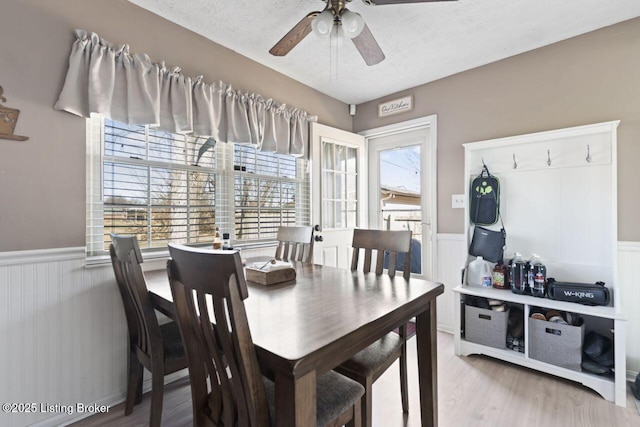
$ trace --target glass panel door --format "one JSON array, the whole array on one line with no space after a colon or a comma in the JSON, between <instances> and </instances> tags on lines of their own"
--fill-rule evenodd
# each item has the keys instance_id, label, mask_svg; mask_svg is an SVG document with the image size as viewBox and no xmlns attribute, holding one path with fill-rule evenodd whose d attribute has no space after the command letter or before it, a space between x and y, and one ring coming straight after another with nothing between
<instances>
[{"instance_id":1,"label":"glass panel door","mask_svg":"<svg viewBox=\"0 0 640 427\"><path fill-rule=\"evenodd\" d=\"M317 123L312 123L310 128L312 181L312 223L315 229L313 263L346 268L350 266L352 251L351 245L353 228L366 226L367 220L365 214L367 210L362 205L362 200L366 200L366 189L363 177L366 177L366 153L363 136Z\"/></svg>"},{"instance_id":2,"label":"glass panel door","mask_svg":"<svg viewBox=\"0 0 640 427\"><path fill-rule=\"evenodd\" d=\"M378 151L379 159L378 170L380 192L379 197L379 211L381 228L387 230L412 230L411 263L411 273L422 274L422 211L421 188L422 177L421 164L421 144L396 148L386 149ZM399 257L396 268L401 272L404 259Z\"/></svg>"},{"instance_id":3,"label":"glass panel door","mask_svg":"<svg viewBox=\"0 0 640 427\"><path fill-rule=\"evenodd\" d=\"M433 281L434 263L434 245L432 221L435 203L433 198L435 178L435 151L430 139L431 128L424 127L410 130L385 133L368 138L368 176L369 180L368 191L369 225L373 228L393 230L410 230L412 234L411 273ZM397 269L402 267L396 264Z\"/></svg>"}]
</instances>

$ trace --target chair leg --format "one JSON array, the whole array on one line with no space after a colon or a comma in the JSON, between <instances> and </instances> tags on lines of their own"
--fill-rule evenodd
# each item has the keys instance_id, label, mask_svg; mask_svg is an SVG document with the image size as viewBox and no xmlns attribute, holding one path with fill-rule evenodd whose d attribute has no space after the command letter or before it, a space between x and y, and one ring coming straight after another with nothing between
<instances>
[{"instance_id":1,"label":"chair leg","mask_svg":"<svg viewBox=\"0 0 640 427\"><path fill-rule=\"evenodd\" d=\"M407 358L406 343L402 345L402 350L399 362L400 366L400 385L402 406L403 412L406 413L409 411L408 396L407 368Z\"/></svg>"},{"instance_id":2,"label":"chair leg","mask_svg":"<svg viewBox=\"0 0 640 427\"><path fill-rule=\"evenodd\" d=\"M373 381L371 377L367 377L363 385L365 389L365 393L361 400L361 421L362 427L372 427L372 387Z\"/></svg>"},{"instance_id":3,"label":"chair leg","mask_svg":"<svg viewBox=\"0 0 640 427\"><path fill-rule=\"evenodd\" d=\"M144 366L140 363L139 370L139 374L135 400L135 404L138 404L142 402L142 390L144 374Z\"/></svg>"},{"instance_id":4,"label":"chair leg","mask_svg":"<svg viewBox=\"0 0 640 427\"><path fill-rule=\"evenodd\" d=\"M160 427L161 421L163 401L164 373L164 366L159 363L153 363L154 368L152 372L152 388L151 395L150 416L149 427Z\"/></svg>"},{"instance_id":5,"label":"chair leg","mask_svg":"<svg viewBox=\"0 0 640 427\"><path fill-rule=\"evenodd\" d=\"M353 416L346 425L346 427L362 427L361 400L356 400L358 401L354 402L353 409Z\"/></svg>"},{"instance_id":6,"label":"chair leg","mask_svg":"<svg viewBox=\"0 0 640 427\"><path fill-rule=\"evenodd\" d=\"M133 411L134 405L140 401L139 396L139 389L141 392L143 369L144 369L142 365L138 360L135 354L129 354L128 368L127 391L125 406L125 415L130 415Z\"/></svg>"}]
</instances>

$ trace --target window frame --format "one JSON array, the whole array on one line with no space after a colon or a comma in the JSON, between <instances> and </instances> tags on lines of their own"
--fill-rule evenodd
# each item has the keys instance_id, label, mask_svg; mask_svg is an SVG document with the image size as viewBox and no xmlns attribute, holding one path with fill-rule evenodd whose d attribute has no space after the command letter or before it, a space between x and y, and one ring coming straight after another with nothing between
<instances>
[{"instance_id":1,"label":"window frame","mask_svg":"<svg viewBox=\"0 0 640 427\"><path fill-rule=\"evenodd\" d=\"M230 232L233 246L248 248L274 245L276 238L275 231L263 238L236 239L236 210L235 183L236 177L253 178L259 181L268 180L280 183L291 183L295 188L295 225L309 225L311 217L310 192L310 174L307 160L295 158L295 178L247 172L235 168L234 150L236 146L248 146L248 144L228 143L217 143L215 149L215 163L213 167L205 166L196 166L189 163L188 147L186 142L184 159L180 164L149 159L149 126L144 126L146 158L120 156L105 153L105 134L107 118L94 114L87 121L87 211L86 246L87 260L108 259L108 252L105 248L107 237L105 233L105 214L111 207L134 208L145 209L147 213L145 226L148 239L153 234L151 211L161 206L153 204L151 183L147 181L146 192L146 205L126 204L107 205L105 201L104 170L108 163L121 165L147 168L147 176L150 181L152 169L185 171L185 205L162 205L168 209L173 206L186 209L187 215L191 213L190 208L203 208L204 206L190 204L189 181L191 172L209 173L214 175L215 185L214 213L215 225L219 227L221 233ZM168 253L166 245L160 246L152 246L152 240L147 239L148 247L144 245L141 249L145 257L165 257ZM180 243L196 246L209 246L211 242L188 242L193 217L186 217L185 238L179 240ZM282 212L288 209L281 206L265 208L271 211L280 211L280 224L282 224ZM252 146L256 157L265 153ZM260 227L260 216L257 216L257 227Z\"/></svg>"}]
</instances>

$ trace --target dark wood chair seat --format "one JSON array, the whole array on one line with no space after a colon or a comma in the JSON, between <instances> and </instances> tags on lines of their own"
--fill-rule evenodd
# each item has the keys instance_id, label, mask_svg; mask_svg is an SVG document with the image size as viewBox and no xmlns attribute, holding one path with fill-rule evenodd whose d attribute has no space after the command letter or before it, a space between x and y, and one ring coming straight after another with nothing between
<instances>
[{"instance_id":1,"label":"dark wood chair seat","mask_svg":"<svg viewBox=\"0 0 640 427\"><path fill-rule=\"evenodd\" d=\"M372 400L372 385L396 360L400 359L400 375L402 407L404 412L408 412L407 365L406 347L407 331L406 324L399 326L399 335L391 332L358 353L334 370L357 381L365 387L365 394L361 402L362 420L363 426L367 427L371 426ZM357 270L362 263L363 272L371 272L373 263L375 259L375 274L383 274L384 268L385 252L388 257L388 274L394 277L396 273L396 263L399 254L404 254L403 277L408 281L410 277L411 255L411 231L405 230L400 231L355 229L352 242L353 252L351 271ZM360 251L364 250L364 259L361 264Z\"/></svg>"},{"instance_id":2,"label":"dark wood chair seat","mask_svg":"<svg viewBox=\"0 0 640 427\"><path fill-rule=\"evenodd\" d=\"M187 367L185 352L179 328L175 321L159 325L154 308L151 303L141 266L143 260L136 237L111 234L112 242L110 246L110 254L116 280L122 299L128 327L129 343L127 394L125 405L125 415L131 415L134 405L142 400L142 384L144 367L152 373L152 386L149 425L153 427L159 427L161 422L164 380L164 376Z\"/></svg>"},{"instance_id":3,"label":"dark wood chair seat","mask_svg":"<svg viewBox=\"0 0 640 427\"><path fill-rule=\"evenodd\" d=\"M273 382L262 376L252 339L245 310L244 301L248 296L248 290L242 267L240 255L236 252L219 252L169 244L171 259L168 263L168 273L177 316L188 358L193 410L194 426L243 426L266 427L275 423L275 387ZM330 372L317 378L317 426L360 426L360 406L365 387L335 372Z\"/></svg>"}]
</instances>

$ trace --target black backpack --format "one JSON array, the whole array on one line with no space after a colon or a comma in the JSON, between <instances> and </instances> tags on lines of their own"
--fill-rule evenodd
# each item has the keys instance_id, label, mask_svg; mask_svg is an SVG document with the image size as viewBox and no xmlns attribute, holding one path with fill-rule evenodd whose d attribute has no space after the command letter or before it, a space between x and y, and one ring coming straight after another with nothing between
<instances>
[{"instance_id":1,"label":"black backpack","mask_svg":"<svg viewBox=\"0 0 640 427\"><path fill-rule=\"evenodd\" d=\"M492 225L498 222L500 214L499 209L500 187L499 179L491 175L486 165L483 165L482 173L472 180L470 191L470 218L471 222L477 225Z\"/></svg>"}]
</instances>

